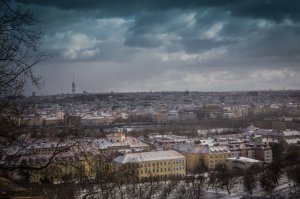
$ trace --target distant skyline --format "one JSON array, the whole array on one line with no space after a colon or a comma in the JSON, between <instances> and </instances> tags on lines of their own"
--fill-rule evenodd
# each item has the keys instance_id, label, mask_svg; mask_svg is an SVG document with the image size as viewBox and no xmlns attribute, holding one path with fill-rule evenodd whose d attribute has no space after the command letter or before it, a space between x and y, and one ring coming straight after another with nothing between
<instances>
[{"instance_id":1,"label":"distant skyline","mask_svg":"<svg viewBox=\"0 0 300 199\"><path fill-rule=\"evenodd\" d=\"M77 93L85 91L92 93L108 92L163 91L230 91L300 89L300 0L247 0L243 1L235 0L220 1L216 0L191 1L166 0L162 1L154 0L113 0L109 1L93 0L82 1L78 0L54 0L48 1L30 0L27 6L41 22L41 27L44 33L44 39L41 46L41 50L55 55L35 68L35 73L45 81L44 86L39 90L28 84L24 93L30 96L33 91L38 95L44 95L66 93L72 93L72 81L74 72Z\"/></svg>"}]
</instances>

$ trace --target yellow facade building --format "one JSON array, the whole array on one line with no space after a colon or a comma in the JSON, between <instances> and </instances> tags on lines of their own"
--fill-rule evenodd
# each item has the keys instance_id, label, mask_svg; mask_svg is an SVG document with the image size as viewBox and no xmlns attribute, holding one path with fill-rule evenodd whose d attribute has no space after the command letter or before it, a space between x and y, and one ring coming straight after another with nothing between
<instances>
[{"instance_id":1,"label":"yellow facade building","mask_svg":"<svg viewBox=\"0 0 300 199\"><path fill-rule=\"evenodd\" d=\"M214 169L217 164L222 164L226 163L227 158L229 158L231 157L231 153L228 147L226 146L214 146L208 147L210 146L205 146L201 152L203 156L203 161L205 166L209 169Z\"/></svg>"},{"instance_id":2,"label":"yellow facade building","mask_svg":"<svg viewBox=\"0 0 300 199\"><path fill-rule=\"evenodd\" d=\"M200 168L204 166L203 157L202 153L200 152L203 150L203 146L199 145L189 144L182 144L178 145L175 145L173 148L177 151L179 152L186 157L186 170L189 172L194 172Z\"/></svg>"},{"instance_id":3,"label":"yellow facade building","mask_svg":"<svg viewBox=\"0 0 300 199\"><path fill-rule=\"evenodd\" d=\"M173 148L182 154L186 157L186 167L188 172L194 172L199 169L203 168L210 169L214 169L217 164L226 163L226 159L230 157L231 157L231 153L227 146L210 146L206 145L206 146L191 144L184 144L175 146Z\"/></svg>"},{"instance_id":4,"label":"yellow facade building","mask_svg":"<svg viewBox=\"0 0 300 199\"><path fill-rule=\"evenodd\" d=\"M135 168L138 180L139 179L153 177L179 176L186 175L186 157L174 150L169 150L167 151L157 151L137 153L132 153L123 155L116 158L114 160L117 166L118 170L123 170L128 169L129 166Z\"/></svg>"},{"instance_id":5,"label":"yellow facade building","mask_svg":"<svg viewBox=\"0 0 300 199\"><path fill-rule=\"evenodd\" d=\"M96 170L97 160L98 159L86 156L84 158L83 156L69 155L64 154L62 155L57 155L51 160L45 156L43 157L35 155L36 156L26 156L22 157L20 161L25 162L26 165L35 168L39 168L43 167L48 164L49 161L52 161L49 165L42 169L36 169L29 170L30 176L29 182L33 182L40 183L43 179L47 179L53 182L58 183L64 180L68 180L84 178L96 178Z\"/></svg>"}]
</instances>

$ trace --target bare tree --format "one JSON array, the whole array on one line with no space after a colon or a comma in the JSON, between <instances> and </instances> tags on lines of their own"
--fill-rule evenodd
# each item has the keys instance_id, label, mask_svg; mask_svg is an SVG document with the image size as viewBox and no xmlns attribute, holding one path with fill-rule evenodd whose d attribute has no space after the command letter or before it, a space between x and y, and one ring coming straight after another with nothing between
<instances>
[{"instance_id":1,"label":"bare tree","mask_svg":"<svg viewBox=\"0 0 300 199\"><path fill-rule=\"evenodd\" d=\"M257 184L258 178L256 174L257 170L255 167L251 167L245 171L243 178L243 182L244 190L252 196L253 194L253 190L256 188Z\"/></svg>"},{"instance_id":2,"label":"bare tree","mask_svg":"<svg viewBox=\"0 0 300 199\"><path fill-rule=\"evenodd\" d=\"M182 184L178 186L176 190L175 198L178 199L184 198L188 198L187 195L188 195L187 190L184 184Z\"/></svg>"},{"instance_id":3,"label":"bare tree","mask_svg":"<svg viewBox=\"0 0 300 199\"><path fill-rule=\"evenodd\" d=\"M204 193L205 189L205 177L201 176L203 175L192 174L192 175L186 177L185 181L187 188L188 198L193 199L199 199L203 198Z\"/></svg>"},{"instance_id":4,"label":"bare tree","mask_svg":"<svg viewBox=\"0 0 300 199\"><path fill-rule=\"evenodd\" d=\"M216 183L219 187L223 189L225 188L230 196L231 193L230 190L234 187L235 183L235 176L229 170L226 166L226 164L217 164L215 170L215 175Z\"/></svg>"},{"instance_id":5,"label":"bare tree","mask_svg":"<svg viewBox=\"0 0 300 199\"><path fill-rule=\"evenodd\" d=\"M21 9L20 5L10 3L13 1L0 0L0 44L0 96L16 96L22 93L26 80L30 79L37 86L39 82L39 78L35 77L33 73L33 67L41 61L45 59L46 57L44 53L38 53L38 48L43 37L43 34L38 26L38 21L34 18L32 13L27 10ZM1 107L1 110L5 107Z\"/></svg>"},{"instance_id":6,"label":"bare tree","mask_svg":"<svg viewBox=\"0 0 300 199\"><path fill-rule=\"evenodd\" d=\"M64 153L77 144L71 143L62 148L58 145L63 141L58 141L56 146L53 146L53 150L45 163L37 167L33 167L29 164L20 164L18 159L26 153L29 147L33 145L37 140L32 135L32 129L27 125L27 121L22 119L23 109L20 104L22 92L24 91L25 83L29 81L37 87L41 86L40 78L34 75L34 67L49 56L38 50L43 37L42 33L39 26L39 21L34 18L33 13L26 9L26 6L20 2L4 0L0 0L0 125L0 145L1 149L0 154L1 161L0 168L0 172L29 169L34 170L40 170L48 167L55 156L60 153ZM43 133L48 130L43 129Z\"/></svg>"},{"instance_id":7,"label":"bare tree","mask_svg":"<svg viewBox=\"0 0 300 199\"><path fill-rule=\"evenodd\" d=\"M159 196L159 199L164 199L168 198L171 193L176 187L178 185L178 181L170 181L167 185L163 187L162 191Z\"/></svg>"},{"instance_id":8,"label":"bare tree","mask_svg":"<svg viewBox=\"0 0 300 199\"><path fill-rule=\"evenodd\" d=\"M272 198L272 195L274 188L275 190L276 184L273 179L272 174L270 171L266 171L264 172L260 175L260 184L262 188L265 192L269 194L270 198Z\"/></svg>"},{"instance_id":9,"label":"bare tree","mask_svg":"<svg viewBox=\"0 0 300 199\"><path fill-rule=\"evenodd\" d=\"M32 13L21 8L21 4L13 1L0 0L0 124L0 146L2 147L1 156L5 155L3 151L9 147L19 145L17 152L18 153L26 148L26 140L30 134L30 129L29 131L25 121L20 120L22 112L22 110L18 104L18 98L23 92L26 81L30 80L34 85L39 86L40 78L34 76L34 66L46 58L46 54L38 52L38 48L42 38L43 34L38 26L38 21L34 18ZM3 169L12 169L11 165L1 164L0 168Z\"/></svg>"}]
</instances>

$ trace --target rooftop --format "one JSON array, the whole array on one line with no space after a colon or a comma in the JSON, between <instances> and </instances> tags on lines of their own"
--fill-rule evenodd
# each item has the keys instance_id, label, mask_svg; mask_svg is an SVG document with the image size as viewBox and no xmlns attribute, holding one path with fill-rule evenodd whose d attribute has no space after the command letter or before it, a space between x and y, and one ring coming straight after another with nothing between
<instances>
[{"instance_id":1,"label":"rooftop","mask_svg":"<svg viewBox=\"0 0 300 199\"><path fill-rule=\"evenodd\" d=\"M242 162L248 162L257 163L261 162L261 161L254 159L243 157L235 157L233 158L226 158L229 160L234 160Z\"/></svg>"},{"instance_id":2,"label":"rooftop","mask_svg":"<svg viewBox=\"0 0 300 199\"><path fill-rule=\"evenodd\" d=\"M148 161L167 160L186 158L178 152L174 150L171 150L167 151L156 151L137 153L132 153L121 156L119 156L113 160L116 162L124 164L127 163L141 162Z\"/></svg>"}]
</instances>

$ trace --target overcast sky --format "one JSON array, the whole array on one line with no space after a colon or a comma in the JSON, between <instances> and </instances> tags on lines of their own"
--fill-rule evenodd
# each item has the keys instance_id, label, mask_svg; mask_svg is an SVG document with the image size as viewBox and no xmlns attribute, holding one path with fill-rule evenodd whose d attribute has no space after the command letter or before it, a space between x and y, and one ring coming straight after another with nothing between
<instances>
[{"instance_id":1,"label":"overcast sky","mask_svg":"<svg viewBox=\"0 0 300 199\"><path fill-rule=\"evenodd\" d=\"M31 0L29 7L41 22L44 38L41 49L55 55L35 68L35 72L42 77L45 82L44 87L40 90L28 86L27 93L34 91L38 94L44 94L71 93L72 74L75 73L76 91L100 92L155 91L183 91L187 89L193 91L263 90L268 89L300 89L300 0L162 0L48 0Z\"/></svg>"}]
</instances>

